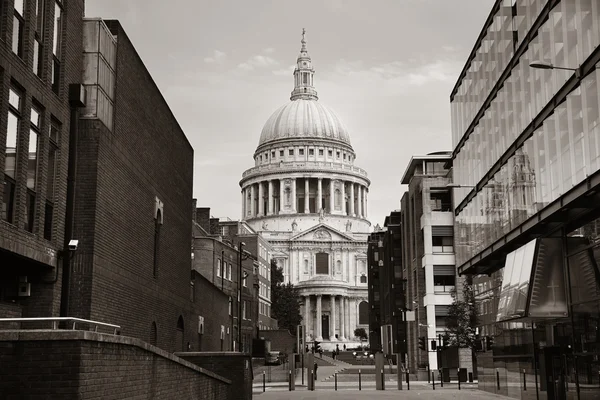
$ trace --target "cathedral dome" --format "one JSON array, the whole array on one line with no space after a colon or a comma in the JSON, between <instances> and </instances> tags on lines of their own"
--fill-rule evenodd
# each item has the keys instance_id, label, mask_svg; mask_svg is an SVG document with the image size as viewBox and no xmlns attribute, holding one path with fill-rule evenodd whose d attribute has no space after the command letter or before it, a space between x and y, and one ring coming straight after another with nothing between
<instances>
[{"instance_id":1,"label":"cathedral dome","mask_svg":"<svg viewBox=\"0 0 600 400\"><path fill-rule=\"evenodd\" d=\"M337 115L330 109L326 107L314 99L308 99L298 98L293 100L276 110L267 121L262 131L260 139L259 146L269 142L285 139L320 139L340 141L350 146L350 139L346 128Z\"/></svg>"}]
</instances>

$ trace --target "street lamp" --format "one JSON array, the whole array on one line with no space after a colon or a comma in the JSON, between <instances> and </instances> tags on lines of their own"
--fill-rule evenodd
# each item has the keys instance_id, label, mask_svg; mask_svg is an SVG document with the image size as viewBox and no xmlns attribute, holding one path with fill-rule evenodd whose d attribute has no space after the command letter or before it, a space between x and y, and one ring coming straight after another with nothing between
<instances>
[{"instance_id":1,"label":"street lamp","mask_svg":"<svg viewBox=\"0 0 600 400\"><path fill-rule=\"evenodd\" d=\"M541 61L534 61L528 65L532 68L539 69L544 69L548 70L555 69L571 71L574 71L577 78L580 78L581 72L579 68L573 68L556 66L550 63L545 62Z\"/></svg>"}]
</instances>

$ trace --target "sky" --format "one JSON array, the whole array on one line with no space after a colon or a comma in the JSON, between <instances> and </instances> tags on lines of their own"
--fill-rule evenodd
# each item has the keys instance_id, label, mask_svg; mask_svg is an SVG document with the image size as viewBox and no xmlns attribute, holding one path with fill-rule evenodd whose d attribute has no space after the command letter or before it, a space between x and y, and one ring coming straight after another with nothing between
<instances>
[{"instance_id":1,"label":"sky","mask_svg":"<svg viewBox=\"0 0 600 400\"><path fill-rule=\"evenodd\" d=\"M371 223L383 225L384 217L400 207L400 199L407 187L399 183L412 156L451 149L450 95L495 0L251 0L86 0L86 16L119 20L166 100L194 149L194 195L200 207L210 207L212 216L237 220L241 214L240 181L243 171L254 166L253 156L264 124L275 110L288 102L293 86L293 66L299 53L302 28L306 29L307 48L315 70L314 85L323 104L334 110L349 130L352 145L357 156L355 164L368 172L371 181L368 212Z\"/></svg>"}]
</instances>

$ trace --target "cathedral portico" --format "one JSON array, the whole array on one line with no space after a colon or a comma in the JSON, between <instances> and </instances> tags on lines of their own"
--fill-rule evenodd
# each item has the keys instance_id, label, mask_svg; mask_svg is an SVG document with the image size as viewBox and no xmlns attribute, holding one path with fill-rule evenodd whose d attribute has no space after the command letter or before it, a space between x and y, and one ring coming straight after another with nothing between
<instances>
[{"instance_id":1,"label":"cathedral portico","mask_svg":"<svg viewBox=\"0 0 600 400\"><path fill-rule=\"evenodd\" d=\"M355 165L356 158L347 129L333 111L320 103L314 85L314 72L303 32L301 49L294 75L294 87L289 102L275 111L263 128L258 146L254 154L254 166L243 173L240 183L242 202L242 218L272 244L276 254L274 258L283 271L285 282L296 286L302 299L301 314L306 327L307 341L317 340L326 342L347 343L354 338L354 329L362 325L361 312L368 311L367 298L367 239L371 225L367 218L369 183L366 171Z\"/></svg>"}]
</instances>

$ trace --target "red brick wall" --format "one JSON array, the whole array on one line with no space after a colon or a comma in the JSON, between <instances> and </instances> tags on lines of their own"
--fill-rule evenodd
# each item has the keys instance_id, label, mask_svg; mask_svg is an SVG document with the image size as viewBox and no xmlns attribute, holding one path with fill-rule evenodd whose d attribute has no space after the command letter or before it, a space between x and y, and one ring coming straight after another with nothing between
<instances>
[{"instance_id":1,"label":"red brick wall","mask_svg":"<svg viewBox=\"0 0 600 400\"><path fill-rule=\"evenodd\" d=\"M176 355L200 367L204 368L222 376L227 379L231 380L230 390L228 398L238 400L252 400L252 389L253 373L251 355L233 352L199 353L189 352L191 353L176 353Z\"/></svg>"},{"instance_id":2,"label":"red brick wall","mask_svg":"<svg viewBox=\"0 0 600 400\"><path fill-rule=\"evenodd\" d=\"M169 351L179 351L198 343L198 315L208 315L212 305L191 303L191 208L193 176L193 150L178 123L124 31L116 21L106 21L112 33L118 36L116 78L116 96L114 104L114 130L110 131L98 120L80 120L80 133L76 198L75 235L80 240L79 249L73 257L69 315L113 323L122 326L122 334L153 342L152 324L156 322L157 346ZM165 204L160 236L158 275L154 277L155 196ZM179 317L185 322L183 335L176 329Z\"/></svg>"},{"instance_id":3,"label":"red brick wall","mask_svg":"<svg viewBox=\"0 0 600 400\"><path fill-rule=\"evenodd\" d=\"M132 338L78 331L57 331L35 332L21 331L17 333L0 332L0 392L3 398L18 398L23 399L43 397L48 398L75 399L169 398L220 400L235 400L239 398L228 396L231 381L180 359L159 349Z\"/></svg>"},{"instance_id":4,"label":"red brick wall","mask_svg":"<svg viewBox=\"0 0 600 400\"><path fill-rule=\"evenodd\" d=\"M81 82L82 65L82 18L84 6L83 0L64 0L60 89L58 95L51 90L52 44L54 7L45 7L44 47L41 55L43 62L41 78L35 75L32 68L35 18L29 15L33 13L33 7L25 7L25 18L22 60L11 51L11 42L13 23L12 2L1 2L0 25L2 37L6 40L0 48L0 171L4 171L9 88L13 80L23 91L22 117L19 127L21 132L18 144L21 155L18 166L13 225L0 220L0 262L4 267L0 277L0 300L14 299L23 306L23 316L58 315L60 292L60 275L55 284L43 282L53 280L55 272L43 265L56 266L59 259L57 253L63 242L69 142L70 112L68 101L68 84ZM53 232L51 241L43 238L44 222L44 207L47 195L46 191L49 139L47 134L39 134L36 209L33 233L24 231L26 186L28 135L30 123L29 116L33 98L43 107L42 133L48 133L51 115L61 123L57 169L54 203ZM25 273L32 287L30 298L18 298L12 295L19 276ZM19 259L13 258L14 253L24 257ZM4 194L0 190L0 202Z\"/></svg>"}]
</instances>

